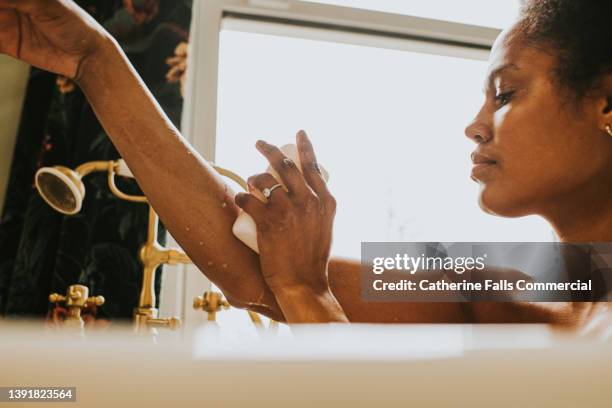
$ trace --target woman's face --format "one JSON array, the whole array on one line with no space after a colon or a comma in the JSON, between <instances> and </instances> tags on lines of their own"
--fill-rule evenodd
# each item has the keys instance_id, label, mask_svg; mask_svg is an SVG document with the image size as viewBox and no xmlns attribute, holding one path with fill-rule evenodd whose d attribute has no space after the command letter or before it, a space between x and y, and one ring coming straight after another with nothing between
<instances>
[{"instance_id":1,"label":"woman's face","mask_svg":"<svg viewBox=\"0 0 612 408\"><path fill-rule=\"evenodd\" d=\"M609 194L612 177L612 138L600 130L601 117L597 114L602 110L601 101L589 97L577 105L568 99L567 90L561 89L554 78L555 55L523 44L518 34L513 36L511 27L499 36L493 47L485 88L485 102L473 121L466 129L466 135L476 143L472 178L480 184L480 206L486 211L497 215L513 217L531 214L550 215L564 211L563 206L567 204L568 210L579 200L591 200L602 194Z\"/></svg>"}]
</instances>

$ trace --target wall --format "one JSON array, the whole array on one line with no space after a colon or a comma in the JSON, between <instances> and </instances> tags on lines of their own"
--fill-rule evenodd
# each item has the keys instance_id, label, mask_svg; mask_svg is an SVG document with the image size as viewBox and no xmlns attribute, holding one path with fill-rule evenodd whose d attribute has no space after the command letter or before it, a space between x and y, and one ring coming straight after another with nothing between
<instances>
[{"instance_id":1,"label":"wall","mask_svg":"<svg viewBox=\"0 0 612 408\"><path fill-rule=\"evenodd\" d=\"M4 55L0 55L0 81L2 85L0 88L0 209L4 202L4 200L11 163L17 129L19 121L29 68L28 66Z\"/></svg>"}]
</instances>

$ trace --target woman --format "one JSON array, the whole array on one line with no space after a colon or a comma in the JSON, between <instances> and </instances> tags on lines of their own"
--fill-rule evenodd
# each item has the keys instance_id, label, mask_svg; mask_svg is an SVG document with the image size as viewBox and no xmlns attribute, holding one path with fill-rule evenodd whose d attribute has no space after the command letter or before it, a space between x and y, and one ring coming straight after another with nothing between
<instances>
[{"instance_id":1,"label":"woman","mask_svg":"<svg viewBox=\"0 0 612 408\"><path fill-rule=\"evenodd\" d=\"M320 176L313 149L304 131L296 135L304 175L276 147L261 141L256 146L281 176L289 191L275 187L276 181L265 173L249 178L251 187L273 190L266 205L245 192L234 196L207 162L193 150L170 123L108 33L70 0L0 0L0 50L35 66L72 78L80 85L104 127L169 230L193 260L225 294L233 305L264 313L276 319L291 322L363 321L374 322L545 322L578 325L609 314L606 303L365 303L360 296L359 262L329 257L336 202ZM502 33L493 47L483 106L465 132L475 143L473 179L481 185L480 204L485 211L503 216L541 215L549 221L563 242L612 241L612 54L609 18L612 8L609 2L576 2L569 0L529 1L517 23ZM240 207L252 215L258 225L259 257L232 235L231 228ZM130 108L129 116L124 114L124 105Z\"/></svg>"}]
</instances>

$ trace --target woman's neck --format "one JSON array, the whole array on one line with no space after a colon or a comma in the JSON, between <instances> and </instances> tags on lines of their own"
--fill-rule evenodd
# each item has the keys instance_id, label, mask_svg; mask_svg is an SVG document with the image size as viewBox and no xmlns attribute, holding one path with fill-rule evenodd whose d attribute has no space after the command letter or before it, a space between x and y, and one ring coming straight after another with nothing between
<instances>
[{"instance_id":1,"label":"woman's neck","mask_svg":"<svg viewBox=\"0 0 612 408\"><path fill-rule=\"evenodd\" d=\"M601 194L603 190L595 188L596 191L591 194L573 193L573 197L566 199L560 199L547 210L543 216L550 222L561 242L575 243L582 242L612 242L612 191ZM612 190L612 186L607 189Z\"/></svg>"}]
</instances>

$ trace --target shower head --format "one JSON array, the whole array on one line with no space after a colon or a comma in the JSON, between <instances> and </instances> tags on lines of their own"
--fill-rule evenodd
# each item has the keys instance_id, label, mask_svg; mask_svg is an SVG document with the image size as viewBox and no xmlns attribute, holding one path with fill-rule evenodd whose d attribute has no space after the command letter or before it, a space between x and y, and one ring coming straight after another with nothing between
<instances>
[{"instance_id":1,"label":"shower head","mask_svg":"<svg viewBox=\"0 0 612 408\"><path fill-rule=\"evenodd\" d=\"M85 194L85 187L81 179L92 172L108 172L108 187L114 195L123 200L135 202L146 202L146 198L141 196L130 196L120 191L115 184L115 175L131 178L134 177L123 160L113 161L95 161L85 163L73 170L64 166L44 167L39 169L35 176L35 186L44 200L48 204L55 210L66 215L75 215L81 210Z\"/></svg>"},{"instance_id":2,"label":"shower head","mask_svg":"<svg viewBox=\"0 0 612 408\"><path fill-rule=\"evenodd\" d=\"M53 167L44 167L38 170L35 177L35 185L41 196L54 210L66 215L73 215L78 213L81 209L83 200L85 196L85 188L81 179L84 176L76 171L63 166L57 166Z\"/></svg>"}]
</instances>

